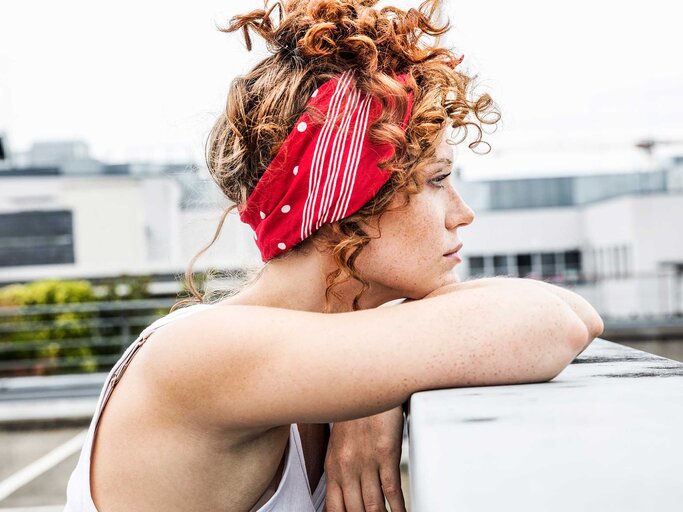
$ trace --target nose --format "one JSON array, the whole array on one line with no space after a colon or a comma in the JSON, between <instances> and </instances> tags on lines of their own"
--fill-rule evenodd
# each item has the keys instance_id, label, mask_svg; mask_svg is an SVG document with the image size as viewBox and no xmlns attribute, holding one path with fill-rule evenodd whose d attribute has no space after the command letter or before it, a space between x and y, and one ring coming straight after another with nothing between
<instances>
[{"instance_id":1,"label":"nose","mask_svg":"<svg viewBox=\"0 0 683 512\"><path fill-rule=\"evenodd\" d=\"M446 225L447 229L451 230L461 226L465 226L470 224L474 221L475 215L474 211L469 207L455 189L452 189L446 217Z\"/></svg>"}]
</instances>

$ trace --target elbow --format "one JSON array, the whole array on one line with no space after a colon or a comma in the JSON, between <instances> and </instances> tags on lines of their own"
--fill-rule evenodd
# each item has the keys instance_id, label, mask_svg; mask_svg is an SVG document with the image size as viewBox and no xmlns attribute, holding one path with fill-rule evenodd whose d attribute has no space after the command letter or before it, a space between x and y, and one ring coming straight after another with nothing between
<instances>
[{"instance_id":1,"label":"elbow","mask_svg":"<svg viewBox=\"0 0 683 512\"><path fill-rule=\"evenodd\" d=\"M588 334L591 340L601 335L604 330L604 323L600 315L594 307L589 302L584 299L581 299L580 309L579 315L581 319L585 324L588 331Z\"/></svg>"},{"instance_id":2,"label":"elbow","mask_svg":"<svg viewBox=\"0 0 683 512\"><path fill-rule=\"evenodd\" d=\"M582 351L592 339L590 333L588 326L577 316L570 326L567 330L568 338L568 344L573 352L574 355L572 359Z\"/></svg>"},{"instance_id":3,"label":"elbow","mask_svg":"<svg viewBox=\"0 0 683 512\"><path fill-rule=\"evenodd\" d=\"M604 323L601 317L594 307L584 300L583 303L584 307L579 310L573 310L570 333L570 344L574 347L578 348L576 355L580 354L594 339L602 334L604 330Z\"/></svg>"},{"instance_id":4,"label":"elbow","mask_svg":"<svg viewBox=\"0 0 683 512\"><path fill-rule=\"evenodd\" d=\"M575 316L563 326L562 335L558 337L557 351L554 356L548 363L541 377L536 382L549 382L558 376L585 348L589 344L590 340L588 328L584 322Z\"/></svg>"},{"instance_id":5,"label":"elbow","mask_svg":"<svg viewBox=\"0 0 683 512\"><path fill-rule=\"evenodd\" d=\"M562 348L555 359L548 365L547 372L539 382L546 382L550 381L556 377L587 347L591 340L588 328L584 322L576 316L564 327L563 333L565 342L561 344Z\"/></svg>"},{"instance_id":6,"label":"elbow","mask_svg":"<svg viewBox=\"0 0 683 512\"><path fill-rule=\"evenodd\" d=\"M594 316L589 319L586 325L586 329L588 333L586 342L581 346L577 356L581 354L590 344L594 339L598 337L603 333L604 329L604 323L600 315L596 312Z\"/></svg>"},{"instance_id":7,"label":"elbow","mask_svg":"<svg viewBox=\"0 0 683 512\"><path fill-rule=\"evenodd\" d=\"M572 360L582 353L596 337L600 336L604 330L604 324L602 319L597 313L587 320L576 317L576 320L568 331L569 337L569 344L573 353Z\"/></svg>"},{"instance_id":8,"label":"elbow","mask_svg":"<svg viewBox=\"0 0 683 512\"><path fill-rule=\"evenodd\" d=\"M604 324L603 320L599 314L596 311L593 320L592 318L591 327L591 334L593 338L599 337L604 331Z\"/></svg>"},{"instance_id":9,"label":"elbow","mask_svg":"<svg viewBox=\"0 0 683 512\"><path fill-rule=\"evenodd\" d=\"M588 339L588 343L595 338L600 336L604 330L604 323L601 317L595 309L590 305L590 311L582 317L582 322L586 327Z\"/></svg>"}]
</instances>

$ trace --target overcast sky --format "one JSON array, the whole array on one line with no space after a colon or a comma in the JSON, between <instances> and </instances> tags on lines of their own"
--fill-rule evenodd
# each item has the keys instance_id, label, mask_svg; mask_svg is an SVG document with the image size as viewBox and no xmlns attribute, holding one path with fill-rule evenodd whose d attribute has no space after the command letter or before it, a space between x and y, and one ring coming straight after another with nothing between
<instances>
[{"instance_id":1,"label":"overcast sky","mask_svg":"<svg viewBox=\"0 0 683 512\"><path fill-rule=\"evenodd\" d=\"M215 117L223 109L228 82L266 55L262 47L248 54L239 35L220 33L214 25L224 25L232 15L248 10L246 2L203 0L184 2L121 0L107 3L84 0L23 0L5 4L0 19L0 132L5 131L12 151L26 151L34 141L80 139L88 141L93 157L112 162L153 160L160 161L202 160L204 142ZM683 140L683 60L681 56L681 8L670 0L639 2L608 0L575 0L569 3L533 0L479 2L458 0L445 3L445 11L454 26L446 42L465 57L463 70L478 74L479 92L490 92L504 116L496 132L483 137L493 145L491 154L479 157L464 147L456 154L466 175L482 176L585 172L595 169L622 169L641 165L646 159L632 144L643 138ZM397 6L417 5L400 0Z\"/></svg>"}]
</instances>

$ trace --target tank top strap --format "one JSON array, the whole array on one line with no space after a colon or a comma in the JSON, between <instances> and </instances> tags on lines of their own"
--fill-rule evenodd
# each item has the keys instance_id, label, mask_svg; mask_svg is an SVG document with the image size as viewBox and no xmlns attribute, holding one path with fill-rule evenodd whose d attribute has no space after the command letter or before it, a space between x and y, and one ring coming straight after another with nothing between
<instances>
[{"instance_id":1,"label":"tank top strap","mask_svg":"<svg viewBox=\"0 0 683 512\"><path fill-rule=\"evenodd\" d=\"M128 367L134 356L141 347L154 332L172 321L204 308L212 306L212 304L195 304L169 313L153 322L141 331L137 338L131 343L109 373L97 404L93 420L96 424L100 416L117 383L125 371Z\"/></svg>"}]
</instances>

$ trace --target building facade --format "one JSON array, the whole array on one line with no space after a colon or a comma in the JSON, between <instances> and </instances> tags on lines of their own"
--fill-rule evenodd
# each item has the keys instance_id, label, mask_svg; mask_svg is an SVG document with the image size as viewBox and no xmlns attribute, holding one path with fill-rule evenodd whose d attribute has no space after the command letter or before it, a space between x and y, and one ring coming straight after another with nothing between
<instances>
[{"instance_id":1,"label":"building facade","mask_svg":"<svg viewBox=\"0 0 683 512\"><path fill-rule=\"evenodd\" d=\"M652 172L480 181L453 180L454 185L476 214L474 223L460 230L463 262L456 270L462 279L500 275L541 279L572 288L591 302L605 317L683 315L683 158L673 158L666 167ZM207 175L188 165L96 164L79 144L64 148L47 145L36 150L36 165L0 170L0 284L51 277L66 278L99 278L124 274L166 276L165 291L179 289L177 279L193 256L212 239L226 202ZM196 271L211 268L236 271L262 264L249 227L240 222L235 209L227 218L218 240L195 264ZM88 163L78 165L78 154Z\"/></svg>"}]
</instances>

